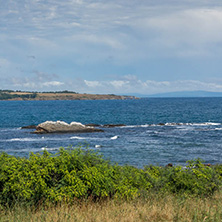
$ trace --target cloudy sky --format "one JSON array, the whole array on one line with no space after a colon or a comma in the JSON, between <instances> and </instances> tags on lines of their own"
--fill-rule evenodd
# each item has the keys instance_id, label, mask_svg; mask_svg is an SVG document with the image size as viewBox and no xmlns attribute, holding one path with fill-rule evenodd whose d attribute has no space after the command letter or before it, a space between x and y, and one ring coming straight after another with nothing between
<instances>
[{"instance_id":1,"label":"cloudy sky","mask_svg":"<svg viewBox=\"0 0 222 222\"><path fill-rule=\"evenodd\" d=\"M117 94L130 93L137 93L148 94L175 91L193 90L222 91L222 0L216 0L101 0L0 0L0 89L28 90L35 91L60 90L69 90L88 93L113 93Z\"/></svg>"}]
</instances>

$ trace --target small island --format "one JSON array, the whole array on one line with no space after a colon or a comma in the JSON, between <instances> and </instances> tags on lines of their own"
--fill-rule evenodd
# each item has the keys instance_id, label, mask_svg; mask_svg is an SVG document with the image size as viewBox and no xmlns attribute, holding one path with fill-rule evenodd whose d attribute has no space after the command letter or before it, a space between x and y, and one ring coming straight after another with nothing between
<instances>
[{"instance_id":1,"label":"small island","mask_svg":"<svg viewBox=\"0 0 222 222\"><path fill-rule=\"evenodd\" d=\"M39 134L54 133L80 133L99 132L103 132L103 130L95 128L96 127L91 126L87 126L82 124L83 123L76 122L72 122L69 124L63 121L47 121L43 123L42 123L35 127L36 129L35 134Z\"/></svg>"},{"instance_id":2,"label":"small island","mask_svg":"<svg viewBox=\"0 0 222 222\"><path fill-rule=\"evenodd\" d=\"M83 94L71 91L66 91L68 90L63 91L47 92L36 92L22 91L4 90L0 90L0 100L119 100L134 99L138 99L137 97L133 96L116 95L112 94L89 94L85 93Z\"/></svg>"}]
</instances>

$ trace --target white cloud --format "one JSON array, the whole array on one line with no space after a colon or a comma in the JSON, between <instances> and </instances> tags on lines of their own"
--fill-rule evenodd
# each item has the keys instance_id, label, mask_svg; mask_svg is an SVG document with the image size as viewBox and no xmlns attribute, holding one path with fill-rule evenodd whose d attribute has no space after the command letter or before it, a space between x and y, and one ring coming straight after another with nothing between
<instances>
[{"instance_id":1,"label":"white cloud","mask_svg":"<svg viewBox=\"0 0 222 222\"><path fill-rule=\"evenodd\" d=\"M46 82L42 83L42 86L47 87L56 86L60 86L65 84L63 82L55 81L49 81L51 82Z\"/></svg>"},{"instance_id":2,"label":"white cloud","mask_svg":"<svg viewBox=\"0 0 222 222\"><path fill-rule=\"evenodd\" d=\"M165 92L180 91L190 91L201 90L218 92L222 92L222 83L216 82L206 82L194 80L188 80L166 81L159 81L147 80L143 81L132 75L127 75L121 79L102 81L89 81L85 80L82 82L86 83L79 88L76 86L75 91L78 91L92 93L117 93L121 94L126 93L134 93L149 94Z\"/></svg>"},{"instance_id":3,"label":"white cloud","mask_svg":"<svg viewBox=\"0 0 222 222\"><path fill-rule=\"evenodd\" d=\"M126 87L128 85L129 81L115 80L113 81L107 82L108 85L111 85L115 88L119 88Z\"/></svg>"},{"instance_id":4,"label":"white cloud","mask_svg":"<svg viewBox=\"0 0 222 222\"><path fill-rule=\"evenodd\" d=\"M93 87L93 88L101 86L101 83L98 81L90 81L84 80L84 83L89 87Z\"/></svg>"},{"instance_id":5,"label":"white cloud","mask_svg":"<svg viewBox=\"0 0 222 222\"><path fill-rule=\"evenodd\" d=\"M178 91L195 91L200 90L216 92L222 92L222 79L218 80L205 81L191 80L162 81L157 81L146 79L147 80L142 80L133 75L127 75L120 78L117 78L112 80L94 81L79 79L68 79L64 81L53 80L49 81L45 81L45 79L38 78L34 76L33 78L12 78L7 80L3 78L0 82L6 83L11 86L6 88L15 89L36 91L57 90L70 90L81 93L95 93L116 94L139 93L149 95L149 94L169 92Z\"/></svg>"},{"instance_id":6,"label":"white cloud","mask_svg":"<svg viewBox=\"0 0 222 222\"><path fill-rule=\"evenodd\" d=\"M42 72L36 70L31 73L33 74L27 77L20 77L16 76L10 77L7 78L7 85L9 85L10 86L6 88L12 89L29 90L36 90L53 89L54 87L58 88L64 85L64 82L62 82L54 79L58 79L58 76L55 74L50 74Z\"/></svg>"},{"instance_id":7,"label":"white cloud","mask_svg":"<svg viewBox=\"0 0 222 222\"><path fill-rule=\"evenodd\" d=\"M161 15L158 14L150 18L146 18L141 20L139 26L141 30L147 30L147 35L151 31L155 37L150 39L152 46L157 49L157 51L161 50L163 53L166 49L165 57L171 48L170 56L175 55L188 57L197 56L201 56L212 55L212 48L214 51L215 44L222 43L222 8L216 8L212 9L204 8L197 8L195 9L184 9L176 11L170 11L169 13Z\"/></svg>"},{"instance_id":8,"label":"white cloud","mask_svg":"<svg viewBox=\"0 0 222 222\"><path fill-rule=\"evenodd\" d=\"M188 0L177 1L173 0L149 0L143 1L127 0L68 0L64 1L56 0L32 0L23 0L21 1L6 1L0 8L0 25L1 29L0 38L1 49L0 54L0 76L8 75L20 79L11 83L20 87L32 88L51 87L72 87L68 79L74 79L81 76L85 81L80 81L74 86L82 90L91 90L105 92L106 90L118 92L145 92L168 91L183 88L188 89L193 88L220 89L220 84L212 82L211 85L204 82L205 77L213 74L200 73L208 66L203 63L204 68L195 74L193 79L201 79L201 82L183 81L183 84L178 81L162 81L169 79L162 69L158 75L153 82L152 74L157 70L147 70L152 66L153 58L166 64L165 58L173 59L169 66L173 71L172 64L174 58L176 63L180 58L181 64L189 58L188 67L190 61L197 58L222 59L222 6L220 0L198 0L194 1ZM132 72L142 72L137 76L129 75L108 81L103 74L103 70L109 75L116 73L120 74ZM216 63L215 77L219 77L220 62ZM37 67L44 72L36 72L35 76L29 77L30 73ZM189 75L194 72L191 67L186 68ZM54 72L61 73L57 76L45 74ZM99 70L98 74L93 80L91 75ZM34 55L35 59L28 59L26 55ZM96 77L104 81L97 81ZM53 63L57 68L52 68Z\"/></svg>"},{"instance_id":9,"label":"white cloud","mask_svg":"<svg viewBox=\"0 0 222 222\"><path fill-rule=\"evenodd\" d=\"M219 5L219 1L182 1L178 2L172 1L163 1L159 0L154 2L150 0L137 2L133 0L125 1L72 0L62 1L57 0L35 1L22 0L24 1L11 2L4 4L0 11L0 25L5 28L0 35L6 35L4 42L11 46L10 41L15 40L20 41L12 47L23 48L31 48L39 54L39 58L50 56L55 59L67 57L73 55L78 58L79 63L84 62L86 55L92 55L89 61L96 62L104 61L109 55L114 58L113 62L123 64L129 64L133 61L138 61L155 57L168 57L177 56L181 57L218 56L218 53L222 55L222 50L215 45L222 43L222 9Z\"/></svg>"},{"instance_id":10,"label":"white cloud","mask_svg":"<svg viewBox=\"0 0 222 222\"><path fill-rule=\"evenodd\" d=\"M162 92L183 91L189 91L202 90L220 92L222 91L222 84L218 84L214 82L204 82L193 80L189 80L167 81L155 81L147 80L143 82L144 81L138 80L136 80L131 82L127 81L108 81L101 83L101 86L106 84L106 90L109 90L109 92L124 93L136 93L149 94Z\"/></svg>"}]
</instances>

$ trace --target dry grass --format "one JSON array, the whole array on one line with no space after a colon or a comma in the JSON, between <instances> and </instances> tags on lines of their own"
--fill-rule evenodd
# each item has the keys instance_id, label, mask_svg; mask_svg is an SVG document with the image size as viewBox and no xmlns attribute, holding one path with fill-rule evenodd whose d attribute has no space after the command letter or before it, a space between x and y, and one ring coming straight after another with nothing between
<instances>
[{"instance_id":1,"label":"dry grass","mask_svg":"<svg viewBox=\"0 0 222 222\"><path fill-rule=\"evenodd\" d=\"M37 93L37 99L72 99L77 100L75 99L84 100L94 100L111 99L122 99L123 97L115 95L104 95L88 94L84 94L66 93Z\"/></svg>"},{"instance_id":2,"label":"dry grass","mask_svg":"<svg viewBox=\"0 0 222 222\"><path fill-rule=\"evenodd\" d=\"M31 92L9 92L9 94L14 95L29 95L34 93Z\"/></svg>"},{"instance_id":3,"label":"dry grass","mask_svg":"<svg viewBox=\"0 0 222 222\"><path fill-rule=\"evenodd\" d=\"M222 221L222 194L219 193L210 198L189 198L175 197L171 195L162 198L156 197L150 198L146 200L142 199L134 201L117 201L111 200L99 203L90 202L86 203L75 203L72 205L63 204L55 207L41 208L37 210L26 209L25 207L16 207L12 210L2 211L0 219L1 222L9 222L13 221L18 222L32 222L36 221L53 222L136 222L169 222L179 221L183 222L204 221L208 222L211 221L213 222Z\"/></svg>"},{"instance_id":4,"label":"dry grass","mask_svg":"<svg viewBox=\"0 0 222 222\"><path fill-rule=\"evenodd\" d=\"M32 98L26 98L28 97L23 98L20 96L24 96L33 95L33 92L9 92L6 94L10 95L17 96L19 97L15 97L6 99L7 100L107 100L118 99L135 98L133 97L121 96L117 95L99 94L88 94L70 93L62 93L58 92L46 93L39 93L41 92L36 93L36 97Z\"/></svg>"}]
</instances>

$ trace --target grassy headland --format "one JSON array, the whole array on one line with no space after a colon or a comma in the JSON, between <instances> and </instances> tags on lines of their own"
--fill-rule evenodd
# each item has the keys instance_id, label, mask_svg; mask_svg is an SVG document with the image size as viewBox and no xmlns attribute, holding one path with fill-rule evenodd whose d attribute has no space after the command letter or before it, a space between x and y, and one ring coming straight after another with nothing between
<instances>
[{"instance_id":1,"label":"grassy headland","mask_svg":"<svg viewBox=\"0 0 222 222\"><path fill-rule=\"evenodd\" d=\"M119 100L132 99L136 99L136 97L132 96L123 96L111 94L82 94L70 91L66 91L48 92L33 92L5 90L0 90L0 100Z\"/></svg>"},{"instance_id":2,"label":"grassy headland","mask_svg":"<svg viewBox=\"0 0 222 222\"><path fill-rule=\"evenodd\" d=\"M222 195L221 191L222 181L222 165L204 165L200 160L188 161L187 167L177 166L170 166L166 167L156 166L144 166L144 170L131 166L122 166L115 164L103 159L100 155L86 148L61 148L58 153L52 155L46 151L41 154L30 154L29 158L14 157L3 152L0 156L0 221L119 221L222 221Z\"/></svg>"}]
</instances>

